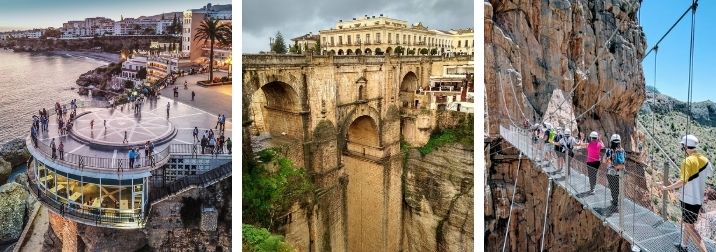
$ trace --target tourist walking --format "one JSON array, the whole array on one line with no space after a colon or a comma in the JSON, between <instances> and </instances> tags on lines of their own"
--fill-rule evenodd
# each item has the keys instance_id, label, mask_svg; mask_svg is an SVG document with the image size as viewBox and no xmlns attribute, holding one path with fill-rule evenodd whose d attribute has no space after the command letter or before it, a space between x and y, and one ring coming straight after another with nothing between
<instances>
[{"instance_id":1,"label":"tourist walking","mask_svg":"<svg viewBox=\"0 0 716 252\"><path fill-rule=\"evenodd\" d=\"M53 160L57 158L56 153L56 147L54 137L51 141L50 145L51 151L51 157Z\"/></svg>"},{"instance_id":2,"label":"tourist walking","mask_svg":"<svg viewBox=\"0 0 716 252\"><path fill-rule=\"evenodd\" d=\"M593 194L597 179L598 170L601 164L601 151L604 147L604 143L600 140L596 131L592 131L589 136L588 143L581 145L586 146L587 150L587 159L586 161L588 173L590 190L586 193Z\"/></svg>"},{"instance_id":3,"label":"tourist walking","mask_svg":"<svg viewBox=\"0 0 716 252\"><path fill-rule=\"evenodd\" d=\"M191 101L194 101L195 97L195 95L196 95L194 91L192 89L191 96Z\"/></svg>"},{"instance_id":4,"label":"tourist walking","mask_svg":"<svg viewBox=\"0 0 716 252\"><path fill-rule=\"evenodd\" d=\"M170 108L170 104L171 103L167 102L166 110L167 114L167 117L169 117Z\"/></svg>"},{"instance_id":5,"label":"tourist walking","mask_svg":"<svg viewBox=\"0 0 716 252\"><path fill-rule=\"evenodd\" d=\"M201 140L200 142L201 146L201 153L204 154L205 154L205 149L207 146L209 141L208 140L206 136L207 135L204 135Z\"/></svg>"},{"instance_id":6,"label":"tourist walking","mask_svg":"<svg viewBox=\"0 0 716 252\"><path fill-rule=\"evenodd\" d=\"M565 129L562 135L559 140L555 143L558 148L558 160L557 165L558 171L556 172L561 172L564 166L567 156L573 159L574 155L573 148L578 144L575 138L571 136L571 129Z\"/></svg>"},{"instance_id":7,"label":"tourist walking","mask_svg":"<svg viewBox=\"0 0 716 252\"><path fill-rule=\"evenodd\" d=\"M58 147L59 155L60 160L64 160L64 145L62 141L61 139Z\"/></svg>"},{"instance_id":8,"label":"tourist walking","mask_svg":"<svg viewBox=\"0 0 716 252\"><path fill-rule=\"evenodd\" d=\"M124 134L123 144L128 144L128 137L127 132L125 129Z\"/></svg>"},{"instance_id":9,"label":"tourist walking","mask_svg":"<svg viewBox=\"0 0 716 252\"><path fill-rule=\"evenodd\" d=\"M94 123L94 119L93 118L90 122L91 130L93 130Z\"/></svg>"},{"instance_id":10,"label":"tourist walking","mask_svg":"<svg viewBox=\"0 0 716 252\"><path fill-rule=\"evenodd\" d=\"M611 201L611 209L610 214L616 212L619 206L619 178L625 168L626 154L621 145L621 139L619 134L613 134L610 139L610 145L606 152L605 156L602 162L607 165L607 179L612 198Z\"/></svg>"},{"instance_id":11,"label":"tourist walking","mask_svg":"<svg viewBox=\"0 0 716 252\"><path fill-rule=\"evenodd\" d=\"M209 139L209 143L208 147L211 152L210 154L216 154L216 139L214 138L211 138Z\"/></svg>"},{"instance_id":12,"label":"tourist walking","mask_svg":"<svg viewBox=\"0 0 716 252\"><path fill-rule=\"evenodd\" d=\"M679 180L677 182L668 186L662 185L661 189L665 191L681 188L679 195L682 211L682 219L684 230L680 244L675 244L678 251L687 251L688 238L691 238L699 250L703 252L707 251L706 245L694 224L698 219L699 213L704 202L704 198L706 185L706 181L713 173L713 168L708 158L699 153L696 149L698 145L698 139L693 135L688 135L681 138L680 146L686 157L681 163Z\"/></svg>"},{"instance_id":13,"label":"tourist walking","mask_svg":"<svg viewBox=\"0 0 716 252\"><path fill-rule=\"evenodd\" d=\"M136 155L135 152L136 151L132 148L130 148L130 150L128 152L129 166L128 166L130 169L133 168L134 164L134 159Z\"/></svg>"},{"instance_id":14,"label":"tourist walking","mask_svg":"<svg viewBox=\"0 0 716 252\"><path fill-rule=\"evenodd\" d=\"M232 153L231 149L232 147L232 142L230 136L228 139L227 137L226 144L227 150L229 155L233 154Z\"/></svg>"},{"instance_id":15,"label":"tourist walking","mask_svg":"<svg viewBox=\"0 0 716 252\"><path fill-rule=\"evenodd\" d=\"M194 141L196 142L199 141L198 134L199 132L198 127L194 126L196 127L194 128L192 133Z\"/></svg>"},{"instance_id":16,"label":"tourist walking","mask_svg":"<svg viewBox=\"0 0 716 252\"><path fill-rule=\"evenodd\" d=\"M215 128L216 129L218 129L219 125L220 127L221 121L221 114L219 114L217 118L217 122Z\"/></svg>"}]
</instances>

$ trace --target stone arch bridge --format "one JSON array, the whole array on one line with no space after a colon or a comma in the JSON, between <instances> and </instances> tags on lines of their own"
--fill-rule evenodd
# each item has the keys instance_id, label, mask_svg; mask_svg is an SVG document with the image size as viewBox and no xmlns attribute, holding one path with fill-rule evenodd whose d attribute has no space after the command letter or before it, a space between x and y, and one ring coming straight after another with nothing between
<instances>
[{"instance_id":1,"label":"stone arch bridge","mask_svg":"<svg viewBox=\"0 0 716 252\"><path fill-rule=\"evenodd\" d=\"M400 251L402 232L402 200L401 181L403 160L400 151L401 127L401 109L418 108L420 101L413 98L416 90L429 88L430 76L441 75L445 65L465 64L473 59L467 57L453 58L414 56L326 56L304 55L242 55L243 86L242 103L244 150L278 147L285 151L295 164L306 169L317 187L317 203L309 209L294 207L292 213L283 218L286 238L301 251Z\"/></svg>"}]
</instances>

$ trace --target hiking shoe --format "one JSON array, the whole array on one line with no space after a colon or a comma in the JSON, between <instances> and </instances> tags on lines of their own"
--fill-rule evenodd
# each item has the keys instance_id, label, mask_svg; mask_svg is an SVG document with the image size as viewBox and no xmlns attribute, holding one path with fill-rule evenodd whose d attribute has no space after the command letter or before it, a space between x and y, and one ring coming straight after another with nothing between
<instances>
[{"instance_id":1,"label":"hiking shoe","mask_svg":"<svg viewBox=\"0 0 716 252\"><path fill-rule=\"evenodd\" d=\"M688 252L688 248L683 246L682 247L680 243L675 243L674 245L677 251L680 252Z\"/></svg>"}]
</instances>

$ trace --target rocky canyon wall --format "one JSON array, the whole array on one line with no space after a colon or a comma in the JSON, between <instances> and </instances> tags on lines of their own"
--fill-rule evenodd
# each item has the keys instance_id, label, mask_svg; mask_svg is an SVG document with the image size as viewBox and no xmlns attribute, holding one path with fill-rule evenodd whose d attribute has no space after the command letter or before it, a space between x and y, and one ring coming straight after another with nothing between
<instances>
[{"instance_id":1,"label":"rocky canyon wall","mask_svg":"<svg viewBox=\"0 0 716 252\"><path fill-rule=\"evenodd\" d=\"M627 150L636 150L636 140L628 138L636 131L635 118L645 97L644 80L641 64L645 51L646 40L636 16L641 1L633 0L578 0L574 1L560 0L491 0L484 2L485 16L485 56L486 110L490 117L487 134L495 135L499 133L498 125L521 124L527 119L531 124L545 121L584 132L596 131L621 134Z\"/></svg>"},{"instance_id":2,"label":"rocky canyon wall","mask_svg":"<svg viewBox=\"0 0 716 252\"><path fill-rule=\"evenodd\" d=\"M548 176L527 159L518 160L518 153L506 142L497 138L485 143L486 166L485 205L485 251L502 251L513 190L517 180L515 200L510 223L506 251L539 251L542 239L543 220L547 201ZM630 244L611 228L604 226L601 220L588 210L583 209L581 204L555 183L552 187L544 246L545 251L630 251Z\"/></svg>"},{"instance_id":3,"label":"rocky canyon wall","mask_svg":"<svg viewBox=\"0 0 716 252\"><path fill-rule=\"evenodd\" d=\"M474 195L473 185L474 167L474 151L471 145L467 148L459 144L451 144L440 148L422 157L417 150L412 149L407 155L404 167L403 198L403 251L474 251L473 203Z\"/></svg>"}]
</instances>

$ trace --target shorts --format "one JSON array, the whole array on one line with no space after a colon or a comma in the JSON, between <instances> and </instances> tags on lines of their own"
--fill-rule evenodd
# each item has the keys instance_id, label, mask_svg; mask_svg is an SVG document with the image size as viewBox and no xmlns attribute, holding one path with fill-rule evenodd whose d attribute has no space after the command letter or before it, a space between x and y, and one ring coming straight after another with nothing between
<instances>
[{"instance_id":1,"label":"shorts","mask_svg":"<svg viewBox=\"0 0 716 252\"><path fill-rule=\"evenodd\" d=\"M544 151L547 152L553 149L553 144L547 143L545 143L544 147Z\"/></svg>"},{"instance_id":2,"label":"shorts","mask_svg":"<svg viewBox=\"0 0 716 252\"><path fill-rule=\"evenodd\" d=\"M682 214L682 221L686 223L691 224L695 223L698 219L698 216L702 205L694 205L686 203L685 204L682 200L681 202Z\"/></svg>"}]
</instances>

